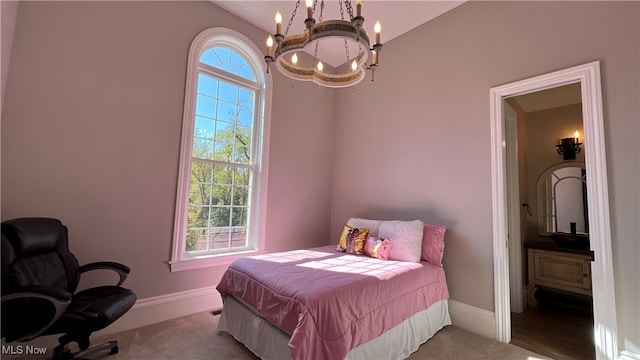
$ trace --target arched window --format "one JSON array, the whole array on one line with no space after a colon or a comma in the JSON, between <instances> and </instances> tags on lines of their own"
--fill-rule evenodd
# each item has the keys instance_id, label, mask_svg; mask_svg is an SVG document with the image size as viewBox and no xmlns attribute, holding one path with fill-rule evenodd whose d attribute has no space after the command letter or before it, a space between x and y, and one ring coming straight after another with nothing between
<instances>
[{"instance_id":1,"label":"arched window","mask_svg":"<svg viewBox=\"0 0 640 360\"><path fill-rule=\"evenodd\" d=\"M264 208L265 189L261 186L267 159L265 141L269 139L265 134L268 129L268 112L266 108L268 93L266 74L263 70L260 52L244 35L228 29L213 28L204 31L195 38L189 52L184 108L180 162L174 230L174 243L171 264L171 271L190 269L219 264L233 259L229 255L242 255L263 250Z\"/></svg>"}]
</instances>

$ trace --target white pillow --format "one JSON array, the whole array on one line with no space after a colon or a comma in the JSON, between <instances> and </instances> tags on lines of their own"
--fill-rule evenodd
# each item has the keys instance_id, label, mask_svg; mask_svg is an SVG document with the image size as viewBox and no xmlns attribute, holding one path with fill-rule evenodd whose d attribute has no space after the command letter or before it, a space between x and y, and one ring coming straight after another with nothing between
<instances>
[{"instance_id":1,"label":"white pillow","mask_svg":"<svg viewBox=\"0 0 640 360\"><path fill-rule=\"evenodd\" d=\"M347 223L347 225L356 228L369 228L369 235L373 236L378 237L378 231L380 224L384 221L378 220L372 220L360 218L350 218Z\"/></svg>"},{"instance_id":2,"label":"white pillow","mask_svg":"<svg viewBox=\"0 0 640 360\"><path fill-rule=\"evenodd\" d=\"M422 247L422 241L424 228L424 224L421 220L407 221L394 220L390 221L383 221L379 224L377 237L384 239L388 238L393 240L393 244L388 259L393 260L416 262L420 262Z\"/></svg>"}]
</instances>

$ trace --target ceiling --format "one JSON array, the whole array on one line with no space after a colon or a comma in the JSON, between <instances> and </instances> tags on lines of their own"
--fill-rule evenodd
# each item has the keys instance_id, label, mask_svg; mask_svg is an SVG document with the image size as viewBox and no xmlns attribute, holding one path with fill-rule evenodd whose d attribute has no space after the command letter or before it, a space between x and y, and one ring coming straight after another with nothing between
<instances>
[{"instance_id":1,"label":"ceiling","mask_svg":"<svg viewBox=\"0 0 640 360\"><path fill-rule=\"evenodd\" d=\"M382 25L381 40L383 44L465 2L449 0L443 1L400 1L362 0L362 15L365 19L364 28L372 36L374 23L379 20ZM275 33L275 15L278 10L283 16L282 31L284 33L297 1L272 1L268 0L256 1L250 1L210 0L210 1L243 19L263 29L269 34ZM333 42L323 50L322 57L334 68L346 62L344 44L340 42ZM300 33L304 30L304 19L306 18L305 1L301 0L296 16L293 20L289 35ZM323 20L340 19L339 1L335 0L325 0L325 7L323 13ZM321 0L319 0L316 11L318 13ZM345 9L345 18L348 17ZM265 33L265 42L268 35ZM355 9L355 1L352 2Z\"/></svg>"}]
</instances>

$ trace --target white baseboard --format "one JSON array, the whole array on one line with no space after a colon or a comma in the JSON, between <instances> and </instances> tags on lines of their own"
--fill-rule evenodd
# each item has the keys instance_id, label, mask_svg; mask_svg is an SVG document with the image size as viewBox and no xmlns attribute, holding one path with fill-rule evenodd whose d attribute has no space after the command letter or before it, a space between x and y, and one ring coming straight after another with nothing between
<instances>
[{"instance_id":1,"label":"white baseboard","mask_svg":"<svg viewBox=\"0 0 640 360\"><path fill-rule=\"evenodd\" d=\"M132 329L179 317L193 314L199 312L222 308L222 298L214 286L209 287L162 295L138 300L134 306L118 320L106 328L95 333L95 336L103 336L118 332Z\"/></svg>"},{"instance_id":2,"label":"white baseboard","mask_svg":"<svg viewBox=\"0 0 640 360\"><path fill-rule=\"evenodd\" d=\"M449 299L449 310L453 325L454 325L463 329L490 339L496 339L496 326L495 313L487 310Z\"/></svg>"},{"instance_id":3,"label":"white baseboard","mask_svg":"<svg viewBox=\"0 0 640 360\"><path fill-rule=\"evenodd\" d=\"M619 355L618 360L640 360L640 353L634 351L626 350L622 350Z\"/></svg>"}]
</instances>

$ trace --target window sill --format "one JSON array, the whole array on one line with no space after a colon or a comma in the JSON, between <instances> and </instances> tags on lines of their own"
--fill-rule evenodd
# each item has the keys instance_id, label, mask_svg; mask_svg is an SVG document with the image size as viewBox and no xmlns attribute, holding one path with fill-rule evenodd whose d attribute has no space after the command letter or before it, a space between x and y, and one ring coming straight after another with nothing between
<instances>
[{"instance_id":1,"label":"window sill","mask_svg":"<svg viewBox=\"0 0 640 360\"><path fill-rule=\"evenodd\" d=\"M183 271L224 265L228 265L233 261L239 258L256 255L264 254L267 251L255 251L248 251L225 255L213 255L201 257L188 258L169 262L170 270L172 272Z\"/></svg>"}]
</instances>

